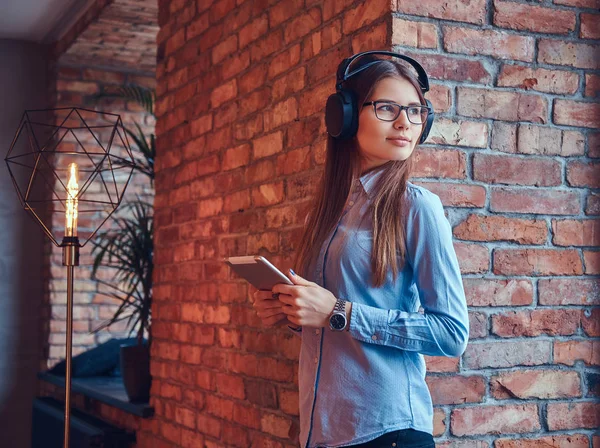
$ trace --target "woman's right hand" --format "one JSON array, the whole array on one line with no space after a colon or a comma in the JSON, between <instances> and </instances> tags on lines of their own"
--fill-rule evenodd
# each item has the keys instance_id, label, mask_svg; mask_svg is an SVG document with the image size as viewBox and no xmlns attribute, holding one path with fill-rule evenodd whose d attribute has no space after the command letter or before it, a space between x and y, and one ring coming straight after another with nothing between
<instances>
[{"instance_id":1,"label":"woman's right hand","mask_svg":"<svg viewBox=\"0 0 600 448\"><path fill-rule=\"evenodd\" d=\"M265 326L269 326L289 324L287 316L282 309L282 304L277 297L273 297L273 293L269 290L257 290L253 295L254 301L253 306L258 316L262 321Z\"/></svg>"}]
</instances>

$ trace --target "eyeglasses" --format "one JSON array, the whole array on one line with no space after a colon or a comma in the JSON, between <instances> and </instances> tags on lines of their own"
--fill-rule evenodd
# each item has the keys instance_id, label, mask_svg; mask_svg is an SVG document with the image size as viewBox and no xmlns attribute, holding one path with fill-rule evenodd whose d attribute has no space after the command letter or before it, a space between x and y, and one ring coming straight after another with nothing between
<instances>
[{"instance_id":1,"label":"eyeglasses","mask_svg":"<svg viewBox=\"0 0 600 448\"><path fill-rule=\"evenodd\" d=\"M408 119L412 124L423 124L430 113L430 107L426 106L403 106L390 101L374 101L363 103L363 106L373 105L374 111L377 118L383 121L395 121L401 114L402 110L406 110Z\"/></svg>"}]
</instances>

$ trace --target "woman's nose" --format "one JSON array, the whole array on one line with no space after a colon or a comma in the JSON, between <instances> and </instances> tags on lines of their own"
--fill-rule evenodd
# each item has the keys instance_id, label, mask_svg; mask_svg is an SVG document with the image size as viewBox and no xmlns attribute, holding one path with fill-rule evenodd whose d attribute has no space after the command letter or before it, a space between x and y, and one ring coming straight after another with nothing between
<instances>
[{"instance_id":1,"label":"woman's nose","mask_svg":"<svg viewBox=\"0 0 600 448\"><path fill-rule=\"evenodd\" d=\"M394 125L396 128L399 124L403 127L407 127L410 125L410 121L408 119L407 112L405 108L404 110L402 110L397 118L394 122Z\"/></svg>"}]
</instances>

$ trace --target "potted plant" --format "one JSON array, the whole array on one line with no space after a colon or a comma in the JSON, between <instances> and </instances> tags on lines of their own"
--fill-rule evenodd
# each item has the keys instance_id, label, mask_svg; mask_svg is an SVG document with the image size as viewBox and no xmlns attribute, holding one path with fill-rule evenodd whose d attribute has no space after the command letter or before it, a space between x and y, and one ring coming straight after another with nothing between
<instances>
[{"instance_id":1,"label":"potted plant","mask_svg":"<svg viewBox=\"0 0 600 448\"><path fill-rule=\"evenodd\" d=\"M136 331L136 343L132 345L122 345L120 349L121 371L125 388L131 402L148 402L151 379L149 365L151 337L150 325L151 319L153 260L153 205L138 197L133 201L123 205L114 220L115 226L98 233L93 242L92 254L93 258L92 278L108 289L100 293L117 300L120 304L112 318L103 323L92 331L97 332L117 322L126 321L130 336ZM147 138L139 125L135 123L135 130L124 127L126 133L133 143L141 156L135 155L136 170L149 178L152 185L154 176L155 140L154 133ZM113 93L102 93L99 97L114 96L136 101L143 106L148 113L153 114L154 98L154 91L140 86L126 86ZM101 266L111 268L113 275L112 281L100 280L97 275Z\"/></svg>"}]
</instances>

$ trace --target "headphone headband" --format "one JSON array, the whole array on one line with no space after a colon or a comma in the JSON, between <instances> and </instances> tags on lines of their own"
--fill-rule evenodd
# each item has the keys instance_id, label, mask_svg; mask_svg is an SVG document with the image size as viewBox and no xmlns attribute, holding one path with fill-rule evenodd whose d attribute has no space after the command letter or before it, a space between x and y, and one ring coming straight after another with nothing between
<instances>
[{"instance_id":1,"label":"headphone headband","mask_svg":"<svg viewBox=\"0 0 600 448\"><path fill-rule=\"evenodd\" d=\"M405 60L414 67L417 72L420 86L423 94L429 91L429 85L428 78L424 69L417 61L407 56L388 51L375 50L358 53L348 58L344 59L338 67L337 76L336 89L340 90L344 82L351 77L371 66L380 62L380 60L371 62L360 67L353 71L348 73L351 63L357 59L364 56L374 54L392 56Z\"/></svg>"}]
</instances>

